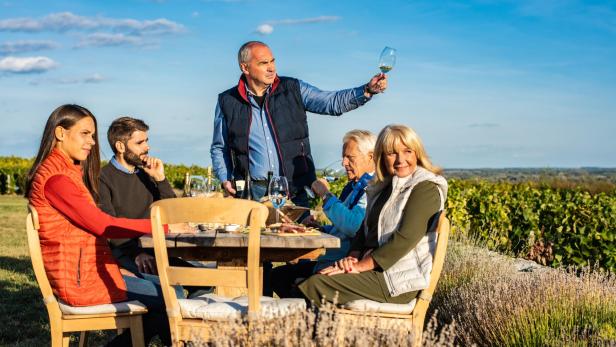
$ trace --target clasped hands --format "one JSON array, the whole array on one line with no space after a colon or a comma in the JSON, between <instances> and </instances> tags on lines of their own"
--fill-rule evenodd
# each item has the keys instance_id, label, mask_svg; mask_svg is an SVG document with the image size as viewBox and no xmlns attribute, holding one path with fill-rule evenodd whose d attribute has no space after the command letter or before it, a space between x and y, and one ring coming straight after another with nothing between
<instances>
[{"instance_id":1,"label":"clasped hands","mask_svg":"<svg viewBox=\"0 0 616 347\"><path fill-rule=\"evenodd\" d=\"M335 264L319 271L318 273L329 276L345 273L359 273L365 271L372 270L374 267L373 261L371 256L372 250L368 250L363 256L361 262L357 257L359 256L359 252L351 252L349 256L346 257L335 262Z\"/></svg>"},{"instance_id":2,"label":"clasped hands","mask_svg":"<svg viewBox=\"0 0 616 347\"><path fill-rule=\"evenodd\" d=\"M359 273L358 269L357 269L356 265L359 261L356 257L348 256L335 262L335 264L323 269L317 273L322 274L329 276L345 273Z\"/></svg>"}]
</instances>

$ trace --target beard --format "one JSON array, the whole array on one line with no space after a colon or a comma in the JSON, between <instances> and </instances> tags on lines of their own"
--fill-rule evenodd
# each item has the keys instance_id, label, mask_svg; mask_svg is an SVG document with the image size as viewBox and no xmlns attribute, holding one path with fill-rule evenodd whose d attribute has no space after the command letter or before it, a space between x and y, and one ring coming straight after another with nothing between
<instances>
[{"instance_id":1,"label":"beard","mask_svg":"<svg viewBox=\"0 0 616 347\"><path fill-rule=\"evenodd\" d=\"M139 158L143 155L147 155L149 153L147 152L146 152L139 154L136 153L127 148L126 151L123 156L124 156L124 160L129 164L138 167L143 166L143 162L141 158Z\"/></svg>"}]
</instances>

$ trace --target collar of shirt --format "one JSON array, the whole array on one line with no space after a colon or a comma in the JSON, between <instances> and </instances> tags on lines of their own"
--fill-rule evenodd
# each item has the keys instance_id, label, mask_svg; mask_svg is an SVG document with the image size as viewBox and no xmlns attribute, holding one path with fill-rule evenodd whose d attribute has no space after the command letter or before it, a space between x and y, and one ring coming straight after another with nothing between
<instances>
[{"instance_id":1,"label":"collar of shirt","mask_svg":"<svg viewBox=\"0 0 616 347\"><path fill-rule=\"evenodd\" d=\"M115 156L115 155L111 158L110 162L116 169L127 174L135 174L139 172L139 170L136 166L135 169L132 171L130 171L118 162Z\"/></svg>"},{"instance_id":2,"label":"collar of shirt","mask_svg":"<svg viewBox=\"0 0 616 347\"><path fill-rule=\"evenodd\" d=\"M254 98L256 95L249 89L247 83L246 86L246 90L247 94L249 97L251 101L256 103L256 101ZM266 90L263 96L267 96L270 92L272 87L270 84Z\"/></svg>"}]
</instances>

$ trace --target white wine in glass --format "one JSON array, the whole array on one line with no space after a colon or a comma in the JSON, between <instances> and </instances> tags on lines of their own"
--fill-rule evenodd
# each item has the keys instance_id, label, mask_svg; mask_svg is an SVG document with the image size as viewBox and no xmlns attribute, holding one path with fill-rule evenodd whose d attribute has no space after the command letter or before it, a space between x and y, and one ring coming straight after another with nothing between
<instances>
[{"instance_id":1,"label":"white wine in glass","mask_svg":"<svg viewBox=\"0 0 616 347\"><path fill-rule=\"evenodd\" d=\"M392 70L395 64L396 60L396 49L389 47L385 47L381 53L379 60L379 69L380 69L382 73L386 73Z\"/></svg>"}]
</instances>

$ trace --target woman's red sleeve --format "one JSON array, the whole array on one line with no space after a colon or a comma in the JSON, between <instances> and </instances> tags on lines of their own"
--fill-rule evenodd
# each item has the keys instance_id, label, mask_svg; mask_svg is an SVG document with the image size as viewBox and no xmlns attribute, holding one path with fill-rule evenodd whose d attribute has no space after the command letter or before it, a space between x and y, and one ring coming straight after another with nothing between
<instances>
[{"instance_id":1,"label":"woman's red sleeve","mask_svg":"<svg viewBox=\"0 0 616 347\"><path fill-rule=\"evenodd\" d=\"M67 218L71 222L81 228L93 234L107 238L130 238L139 237L145 234L151 234L151 223L149 219L135 219L119 218L108 215L101 210L85 197L74 182L66 176L62 175L57 175L52 177L46 182L44 190L45 196L52 206Z\"/></svg>"}]
</instances>

